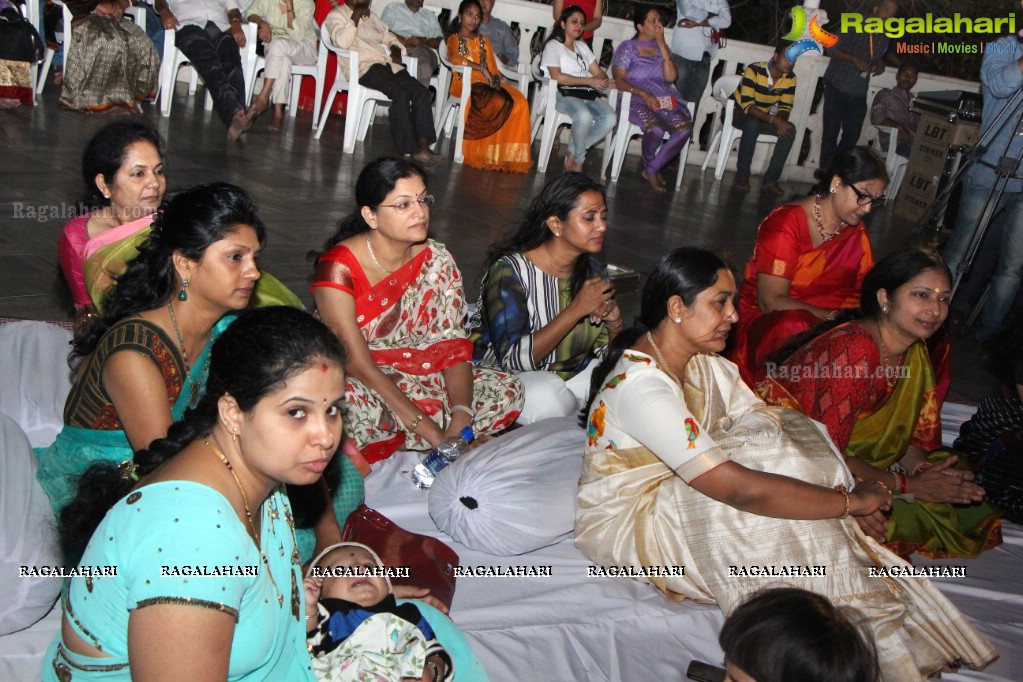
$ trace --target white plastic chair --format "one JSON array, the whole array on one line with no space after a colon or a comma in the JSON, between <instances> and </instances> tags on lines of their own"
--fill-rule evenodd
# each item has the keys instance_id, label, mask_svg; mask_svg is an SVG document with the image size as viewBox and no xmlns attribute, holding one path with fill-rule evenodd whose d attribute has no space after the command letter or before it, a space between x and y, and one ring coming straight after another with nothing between
<instances>
[{"instance_id":1,"label":"white plastic chair","mask_svg":"<svg viewBox=\"0 0 1023 682\"><path fill-rule=\"evenodd\" d=\"M167 117L170 113L179 68L183 66L191 66L188 94L193 96L197 90L198 72L189 62L187 57L175 45L175 30L164 30L164 46L160 77L160 107L162 116ZM245 22L241 24L247 46L240 51L245 92L243 96L251 90L249 79L256 75L250 66L251 58L255 56L255 42L257 38L257 32L255 24ZM213 99L208 90L205 99L204 110L209 111L213 109Z\"/></svg>"},{"instance_id":2,"label":"white plastic chair","mask_svg":"<svg viewBox=\"0 0 1023 682\"><path fill-rule=\"evenodd\" d=\"M631 92L622 92L619 113L619 118L616 130L613 156L610 160L611 166L611 182L617 182L621 172L629 143L633 137L641 136L644 132L636 125L629 122L629 110L632 96ZM675 191L680 189L682 179L692 139L683 146L679 156L679 170L676 178ZM680 103L691 110L693 103L687 102ZM666 132L664 139L669 139Z\"/></svg>"},{"instance_id":3,"label":"white plastic chair","mask_svg":"<svg viewBox=\"0 0 1023 682\"><path fill-rule=\"evenodd\" d=\"M889 143L883 155L889 180L889 184L886 193L889 197L896 198L907 169L909 159L898 154L896 150L898 142L898 129L890 126L876 126L879 132L888 134Z\"/></svg>"},{"instance_id":4,"label":"white plastic chair","mask_svg":"<svg viewBox=\"0 0 1023 682\"><path fill-rule=\"evenodd\" d=\"M742 131L732 126L733 115L735 104L733 94L740 84L742 76L738 75L727 75L717 79L712 87L712 96L720 105L718 112L723 108L724 112L724 120L721 128L715 132L703 163L701 167L701 171L705 170L717 151L714 175L715 179L722 179L728 157L735 145L741 139ZM778 139L776 135L758 135L757 143L772 144L777 143ZM717 121L719 115L715 113L713 121Z\"/></svg>"},{"instance_id":5,"label":"white plastic chair","mask_svg":"<svg viewBox=\"0 0 1023 682\"><path fill-rule=\"evenodd\" d=\"M44 44L44 57L41 63L33 62L30 66L30 85L34 94L41 93L45 84L46 75L49 71L55 51L45 44L45 29L42 17L39 13L39 3L35 0L29 0L22 5L15 5L30 24L34 26L42 39ZM33 105L38 106L39 98L33 96Z\"/></svg>"},{"instance_id":6,"label":"white plastic chair","mask_svg":"<svg viewBox=\"0 0 1023 682\"><path fill-rule=\"evenodd\" d=\"M532 120L531 139L535 140L537 134L542 128L541 145L537 167L539 173L546 173L555 139L560 128L565 125L572 125L571 117L556 110L556 83L539 68L541 53L534 58L532 64L532 77L541 85L533 104L531 116ZM602 176L608 165L608 159L612 152L614 133L613 128L604 139L604 155L601 164Z\"/></svg>"},{"instance_id":7,"label":"white plastic chair","mask_svg":"<svg viewBox=\"0 0 1023 682\"><path fill-rule=\"evenodd\" d=\"M459 164L464 162L463 146L465 127L465 113L470 105L471 87L463 87L460 96L445 95L450 89L451 76L456 70L461 73L463 84L471 84L472 69L467 65L455 67L449 59L446 42L442 41L438 50L441 64L439 85L444 91L438 91L437 101L441 106L436 128L439 138L442 133L450 136L453 126L456 130L454 145L454 161ZM501 75L514 83L523 96L528 98L529 78L522 65L519 70L512 71L498 60L497 64Z\"/></svg>"},{"instance_id":8,"label":"white plastic chair","mask_svg":"<svg viewBox=\"0 0 1023 682\"><path fill-rule=\"evenodd\" d=\"M33 64L32 75L35 91L38 95L45 88L46 78L52 65L55 50L47 47L41 69ZM64 50L64 59L66 64L71 43L71 36L73 16L68 7L60 0L53 0L54 3L62 7L63 30L62 39ZM129 7L123 13L131 18L144 32L146 28L146 17L144 8L138 7ZM27 17L35 24L38 20L37 29L41 36L45 37L45 31L41 17L34 19L37 4L36 0L27 0L26 5ZM38 98L34 98L34 103L38 105Z\"/></svg>"},{"instance_id":9,"label":"white plastic chair","mask_svg":"<svg viewBox=\"0 0 1023 682\"><path fill-rule=\"evenodd\" d=\"M320 111L325 80L328 51L321 41L318 45L318 54L316 63L312 65L298 65L292 64L290 77L291 87L287 108L289 117L293 118L297 114L302 78L306 76L313 78L315 86L315 96L312 125L315 130L320 117ZM256 54L256 42L247 40L245 51L250 53L246 61L249 71L245 76L246 88L246 104L250 104L254 94L257 75L265 69L265 57ZM320 28L316 26L317 34Z\"/></svg>"},{"instance_id":10,"label":"white plastic chair","mask_svg":"<svg viewBox=\"0 0 1023 682\"><path fill-rule=\"evenodd\" d=\"M338 60L336 75L325 105L321 113L314 137L320 139L336 96L340 92L347 91L348 97L343 140L343 151L348 154L353 152L357 141L365 140L369 124L374 115L377 102L391 102L383 92L362 86L358 81L359 65L359 55L357 51L340 48L332 42L328 31L321 29L321 44L336 55ZM403 61L409 73L415 73L418 61L415 57L404 56ZM353 77L349 80L341 69L341 59L348 59L348 70Z\"/></svg>"}]
</instances>

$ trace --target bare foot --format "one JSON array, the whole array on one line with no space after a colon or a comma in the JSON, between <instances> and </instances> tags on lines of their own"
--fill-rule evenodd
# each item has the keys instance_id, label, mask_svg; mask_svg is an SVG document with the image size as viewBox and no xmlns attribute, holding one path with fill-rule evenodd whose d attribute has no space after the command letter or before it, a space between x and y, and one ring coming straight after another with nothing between
<instances>
[{"instance_id":1,"label":"bare foot","mask_svg":"<svg viewBox=\"0 0 1023 682\"><path fill-rule=\"evenodd\" d=\"M235 113L229 126L227 134L228 141L235 141L246 131L251 127L252 121L252 117L249 112L244 109L239 108Z\"/></svg>"},{"instance_id":2,"label":"bare foot","mask_svg":"<svg viewBox=\"0 0 1023 682\"><path fill-rule=\"evenodd\" d=\"M247 111L248 114L253 121L266 111L268 104L267 102L257 98L257 100L251 105Z\"/></svg>"},{"instance_id":3,"label":"bare foot","mask_svg":"<svg viewBox=\"0 0 1023 682\"><path fill-rule=\"evenodd\" d=\"M746 192L750 191L750 187L749 178L737 178L734 187L739 191Z\"/></svg>"},{"instance_id":4,"label":"bare foot","mask_svg":"<svg viewBox=\"0 0 1023 682\"><path fill-rule=\"evenodd\" d=\"M413 160L428 168L437 166L444 162L444 157L428 148L419 151L412 155Z\"/></svg>"},{"instance_id":5,"label":"bare foot","mask_svg":"<svg viewBox=\"0 0 1023 682\"><path fill-rule=\"evenodd\" d=\"M664 183L660 181L656 175L651 175L645 170L641 171L641 176L652 186L654 190L662 192L665 191L665 187Z\"/></svg>"},{"instance_id":6,"label":"bare foot","mask_svg":"<svg viewBox=\"0 0 1023 682\"><path fill-rule=\"evenodd\" d=\"M581 163L577 162L573 154L570 152L566 154L565 161L565 170L571 172L582 172L583 168Z\"/></svg>"},{"instance_id":7,"label":"bare foot","mask_svg":"<svg viewBox=\"0 0 1023 682\"><path fill-rule=\"evenodd\" d=\"M276 132L281 130L283 122L282 117L275 116L272 120L267 126L267 130L272 132Z\"/></svg>"}]
</instances>

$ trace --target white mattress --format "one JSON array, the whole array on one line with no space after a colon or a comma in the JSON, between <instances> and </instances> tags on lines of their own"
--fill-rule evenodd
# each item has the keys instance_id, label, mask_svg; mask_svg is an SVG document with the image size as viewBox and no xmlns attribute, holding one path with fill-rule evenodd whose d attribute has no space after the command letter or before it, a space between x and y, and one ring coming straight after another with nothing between
<instances>
[{"instance_id":1,"label":"white mattress","mask_svg":"<svg viewBox=\"0 0 1023 682\"><path fill-rule=\"evenodd\" d=\"M551 566L552 577L521 578L459 577L451 616L464 631L494 682L522 679L555 682L678 679L693 658L720 664L721 654L716 638L723 619L716 606L669 602L651 587L625 578L587 578L586 571L590 564L569 540L521 557L493 557L451 542L464 565L513 566L522 565ZM945 674L944 680L1023 680L1023 528L1006 523L1005 544L973 561L926 562L965 565L967 577L935 580L939 586L999 648L1003 656L984 673ZM444 538L427 514L426 497L408 481L408 470L416 461L415 453L399 453L379 465L367 481L367 502L406 528ZM30 629L0 638L0 680L37 680L41 657L59 625L59 612L55 610Z\"/></svg>"}]
</instances>

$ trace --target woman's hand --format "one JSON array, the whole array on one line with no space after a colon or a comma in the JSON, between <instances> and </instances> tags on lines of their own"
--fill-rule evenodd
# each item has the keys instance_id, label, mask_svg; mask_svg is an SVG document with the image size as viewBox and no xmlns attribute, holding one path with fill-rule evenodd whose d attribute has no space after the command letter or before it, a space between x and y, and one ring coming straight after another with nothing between
<instances>
[{"instance_id":1,"label":"woman's hand","mask_svg":"<svg viewBox=\"0 0 1023 682\"><path fill-rule=\"evenodd\" d=\"M660 46L665 46L664 28L663 25L657 24L653 30L654 38L660 48Z\"/></svg>"},{"instance_id":2,"label":"woman's hand","mask_svg":"<svg viewBox=\"0 0 1023 682\"><path fill-rule=\"evenodd\" d=\"M880 543L884 543L886 539L887 525L887 517L879 510L866 515L853 516L860 527L864 534L874 539Z\"/></svg>"},{"instance_id":3,"label":"woman's hand","mask_svg":"<svg viewBox=\"0 0 1023 682\"><path fill-rule=\"evenodd\" d=\"M599 315L602 317L605 311L599 309L614 296L614 289L610 282L600 277L596 277L586 281L575 296L570 305L578 313L577 320L587 316Z\"/></svg>"},{"instance_id":4,"label":"woman's hand","mask_svg":"<svg viewBox=\"0 0 1023 682\"><path fill-rule=\"evenodd\" d=\"M601 91L607 91L611 87L613 82L605 75L603 74L598 76L594 76L589 79L594 87Z\"/></svg>"},{"instance_id":5,"label":"woman's hand","mask_svg":"<svg viewBox=\"0 0 1023 682\"><path fill-rule=\"evenodd\" d=\"M444 438L452 436L459 435L463 428L472 426L472 420L470 416L463 411L459 410L455 410L451 412L451 417L447 428L444 432Z\"/></svg>"},{"instance_id":6,"label":"woman's hand","mask_svg":"<svg viewBox=\"0 0 1023 682\"><path fill-rule=\"evenodd\" d=\"M913 494L917 500L927 502L957 504L969 504L982 501L985 495L984 489L971 482L973 478L973 473L950 469L959 458L952 456L907 478L907 491Z\"/></svg>"},{"instance_id":7,"label":"woman's hand","mask_svg":"<svg viewBox=\"0 0 1023 682\"><path fill-rule=\"evenodd\" d=\"M396 599L415 600L421 601L435 608L445 614L448 614L448 609L441 601L431 594L429 588L423 588L410 585L393 585L393 594Z\"/></svg>"},{"instance_id":8,"label":"woman's hand","mask_svg":"<svg viewBox=\"0 0 1023 682\"><path fill-rule=\"evenodd\" d=\"M654 111L658 110L660 104L657 98L645 90L639 89L634 90L634 96L639 96L650 110Z\"/></svg>"},{"instance_id":9,"label":"woman's hand","mask_svg":"<svg viewBox=\"0 0 1023 682\"><path fill-rule=\"evenodd\" d=\"M595 324L606 323L610 326L616 326L617 321L621 319L621 312L615 299L612 298L607 300L594 311L590 316L591 323Z\"/></svg>"},{"instance_id":10,"label":"woman's hand","mask_svg":"<svg viewBox=\"0 0 1023 682\"><path fill-rule=\"evenodd\" d=\"M886 486L876 481L865 481L858 484L853 491L849 492L849 514L855 516L867 516L879 510L886 511L891 510L892 500L892 494Z\"/></svg>"}]
</instances>

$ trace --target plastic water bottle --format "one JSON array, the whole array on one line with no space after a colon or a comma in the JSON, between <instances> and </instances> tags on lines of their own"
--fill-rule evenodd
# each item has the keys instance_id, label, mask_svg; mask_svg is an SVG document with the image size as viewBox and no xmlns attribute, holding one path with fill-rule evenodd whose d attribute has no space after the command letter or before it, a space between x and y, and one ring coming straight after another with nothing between
<instances>
[{"instance_id":1,"label":"plastic water bottle","mask_svg":"<svg viewBox=\"0 0 1023 682\"><path fill-rule=\"evenodd\" d=\"M471 427L465 427L457 435L446 438L414 468L411 474L411 479L416 486L423 490L428 490L432 485L437 473L466 453L471 442L475 439L475 435Z\"/></svg>"}]
</instances>

